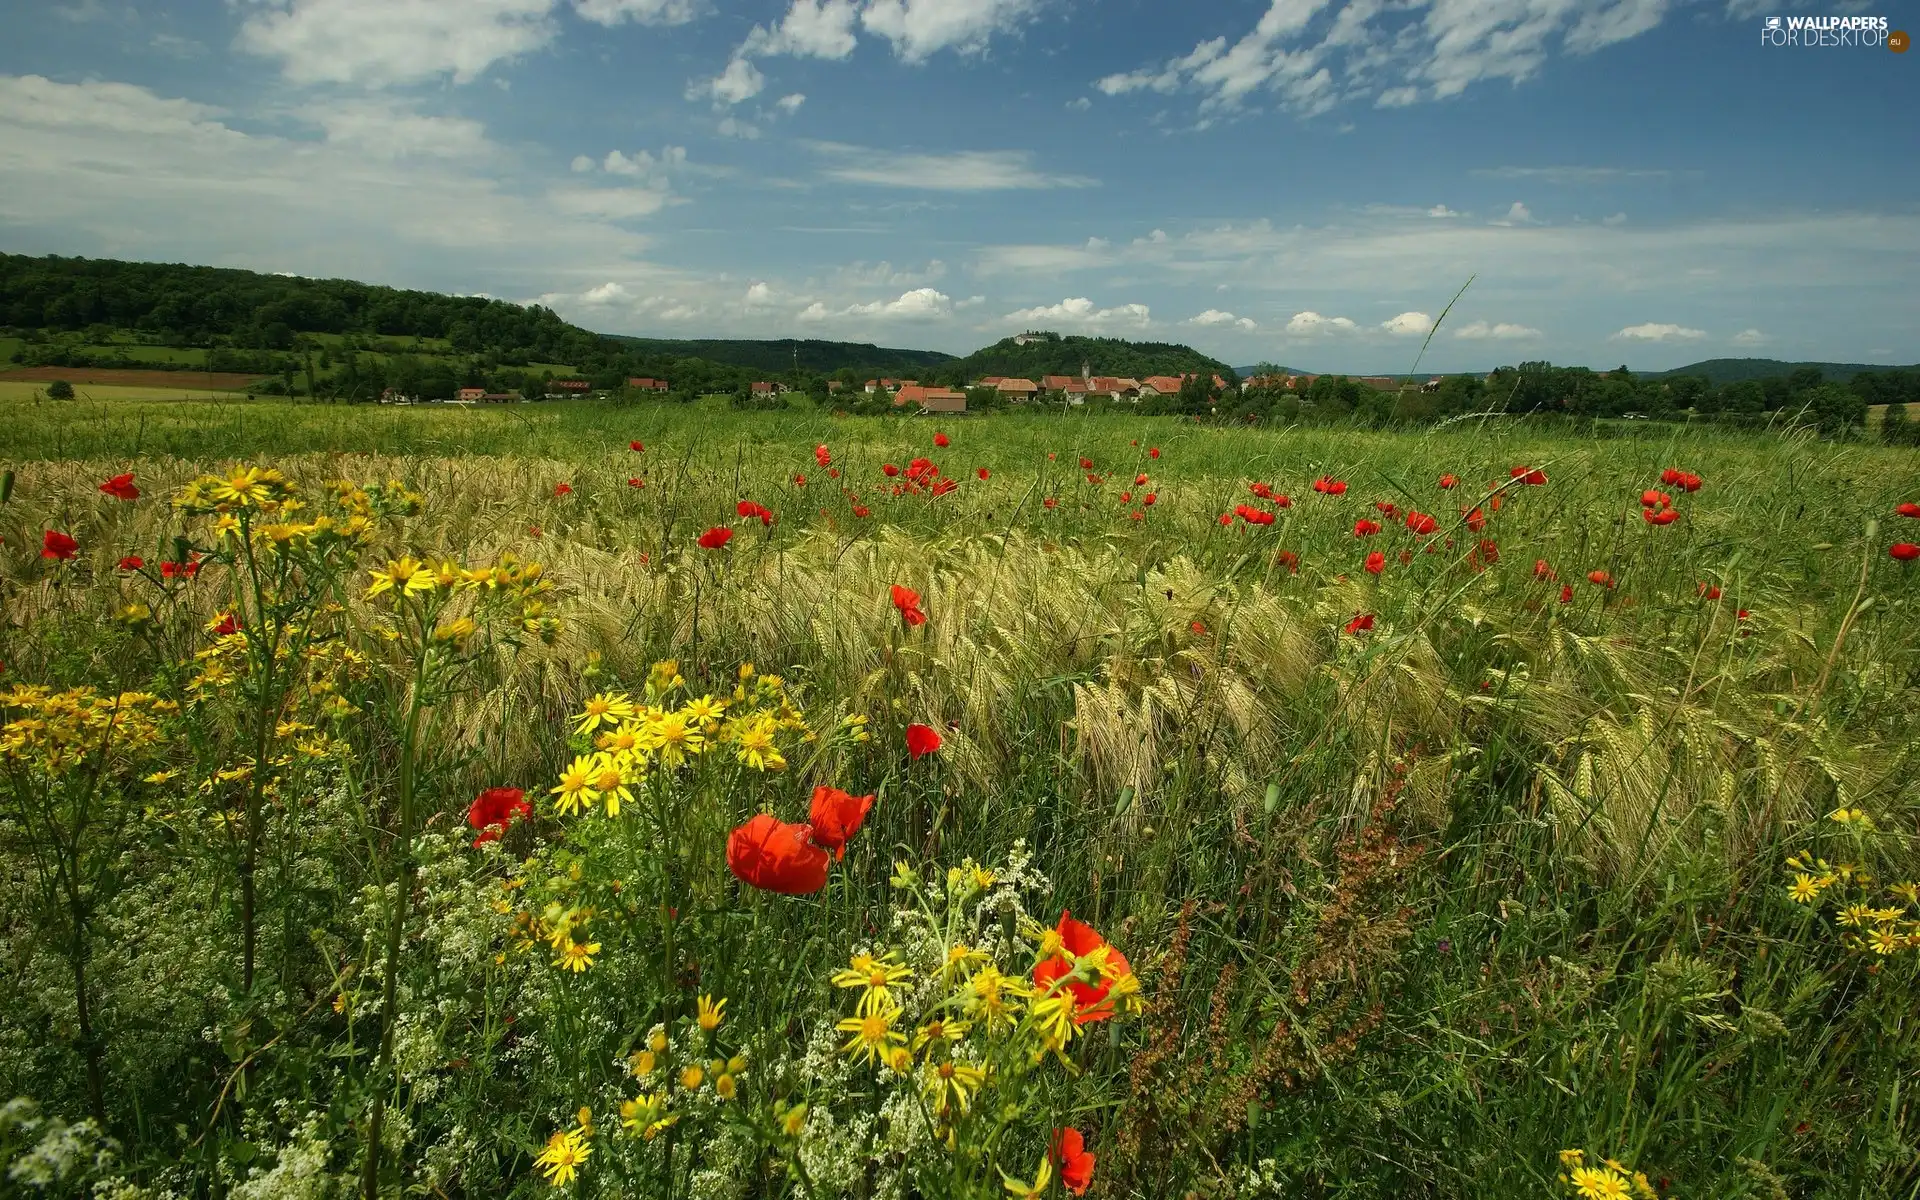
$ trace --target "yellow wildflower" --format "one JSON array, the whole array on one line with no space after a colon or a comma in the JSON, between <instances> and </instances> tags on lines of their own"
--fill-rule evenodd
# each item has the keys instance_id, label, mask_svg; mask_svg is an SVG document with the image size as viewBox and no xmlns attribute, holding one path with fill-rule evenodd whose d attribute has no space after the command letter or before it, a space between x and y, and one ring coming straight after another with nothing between
<instances>
[{"instance_id":1,"label":"yellow wildflower","mask_svg":"<svg viewBox=\"0 0 1920 1200\"><path fill-rule=\"evenodd\" d=\"M576 756L572 763L561 775L559 784L549 791L558 797L555 803L557 811L569 816L589 807L600 797L591 785L597 772L594 758L587 756Z\"/></svg>"},{"instance_id":2,"label":"yellow wildflower","mask_svg":"<svg viewBox=\"0 0 1920 1200\"><path fill-rule=\"evenodd\" d=\"M593 965L592 956L600 952L601 944L597 942L588 943L570 942L559 951L559 957L554 960L554 965L581 974Z\"/></svg>"},{"instance_id":3,"label":"yellow wildflower","mask_svg":"<svg viewBox=\"0 0 1920 1200\"><path fill-rule=\"evenodd\" d=\"M1799 872L1788 890L1789 898L1797 903L1808 904L1815 902L1819 897L1822 887L1815 879L1805 872Z\"/></svg>"},{"instance_id":4,"label":"yellow wildflower","mask_svg":"<svg viewBox=\"0 0 1920 1200\"><path fill-rule=\"evenodd\" d=\"M555 1132L540 1155L533 1161L554 1188L563 1187L572 1182L579 1166L591 1155L591 1148L577 1132L569 1130Z\"/></svg>"},{"instance_id":5,"label":"yellow wildflower","mask_svg":"<svg viewBox=\"0 0 1920 1200\"><path fill-rule=\"evenodd\" d=\"M912 977L910 969L894 960L891 953L878 958L866 953L853 955L849 967L835 973L831 981L837 988L863 988L857 1011L863 1015L898 1006L892 992L896 986Z\"/></svg>"},{"instance_id":6,"label":"yellow wildflower","mask_svg":"<svg viewBox=\"0 0 1920 1200\"><path fill-rule=\"evenodd\" d=\"M1891 894L1903 899L1909 904L1920 904L1920 884L1910 881L1890 885L1887 890Z\"/></svg>"},{"instance_id":7,"label":"yellow wildflower","mask_svg":"<svg viewBox=\"0 0 1920 1200\"><path fill-rule=\"evenodd\" d=\"M715 1082L714 1089L717 1096L724 1101L731 1101L737 1094L737 1087L733 1076L729 1074L720 1074Z\"/></svg>"},{"instance_id":8,"label":"yellow wildflower","mask_svg":"<svg viewBox=\"0 0 1920 1200\"><path fill-rule=\"evenodd\" d=\"M841 1051L863 1062L883 1062L894 1046L905 1044L905 1035L893 1030L892 1023L899 1014L899 1008L883 1008L860 1016L844 1019L837 1023L836 1029L854 1035L841 1047Z\"/></svg>"},{"instance_id":9,"label":"yellow wildflower","mask_svg":"<svg viewBox=\"0 0 1920 1200\"><path fill-rule=\"evenodd\" d=\"M1628 1200L1629 1193L1626 1179L1610 1168L1591 1168L1582 1167L1573 1169L1571 1183L1581 1200Z\"/></svg>"},{"instance_id":10,"label":"yellow wildflower","mask_svg":"<svg viewBox=\"0 0 1920 1200\"><path fill-rule=\"evenodd\" d=\"M584 704L582 713L578 717L574 732L578 734L590 734L603 724L614 725L634 717L635 710L630 697L623 693L599 693L589 698Z\"/></svg>"},{"instance_id":11,"label":"yellow wildflower","mask_svg":"<svg viewBox=\"0 0 1920 1200\"><path fill-rule=\"evenodd\" d=\"M1869 932L1867 942L1876 955L1885 956L1895 953L1901 947L1901 938L1896 934L1891 926L1881 926Z\"/></svg>"},{"instance_id":12,"label":"yellow wildflower","mask_svg":"<svg viewBox=\"0 0 1920 1200\"><path fill-rule=\"evenodd\" d=\"M697 1023L702 1030L708 1033L713 1033L724 1020L724 1009L727 1003L725 997L715 1002L710 995L700 995L697 1000Z\"/></svg>"},{"instance_id":13,"label":"yellow wildflower","mask_svg":"<svg viewBox=\"0 0 1920 1200\"><path fill-rule=\"evenodd\" d=\"M665 1092L644 1093L635 1099L623 1102L620 1109L623 1126L647 1140L651 1140L678 1120L678 1114L668 1113L668 1099Z\"/></svg>"},{"instance_id":14,"label":"yellow wildflower","mask_svg":"<svg viewBox=\"0 0 1920 1200\"><path fill-rule=\"evenodd\" d=\"M705 1080L705 1069L697 1064L690 1064L680 1072L679 1080L682 1087L688 1091L697 1090Z\"/></svg>"},{"instance_id":15,"label":"yellow wildflower","mask_svg":"<svg viewBox=\"0 0 1920 1200\"><path fill-rule=\"evenodd\" d=\"M985 1082L986 1072L979 1067L949 1060L930 1067L927 1072L926 1091L937 1113L945 1115L951 1108L963 1113L968 1110L973 1095Z\"/></svg>"},{"instance_id":16,"label":"yellow wildflower","mask_svg":"<svg viewBox=\"0 0 1920 1200\"><path fill-rule=\"evenodd\" d=\"M652 1074L656 1068L656 1056L652 1050L641 1050L636 1052L629 1057L629 1065L635 1077L643 1079Z\"/></svg>"},{"instance_id":17,"label":"yellow wildflower","mask_svg":"<svg viewBox=\"0 0 1920 1200\"><path fill-rule=\"evenodd\" d=\"M1032 1182L1028 1183L1010 1176L1002 1171L1003 1185L1006 1191L1017 1200L1036 1200L1045 1193L1051 1181L1052 1168L1050 1158L1043 1154Z\"/></svg>"},{"instance_id":18,"label":"yellow wildflower","mask_svg":"<svg viewBox=\"0 0 1920 1200\"><path fill-rule=\"evenodd\" d=\"M396 560L390 560L384 569L371 569L370 574L373 581L365 595L370 598L394 589L404 596L431 591L435 585L434 576L427 566L408 555Z\"/></svg>"},{"instance_id":19,"label":"yellow wildflower","mask_svg":"<svg viewBox=\"0 0 1920 1200\"><path fill-rule=\"evenodd\" d=\"M737 730L734 739L737 749L737 757L740 762L756 770L777 770L785 767L787 763L774 741L774 728L763 721L755 721Z\"/></svg>"},{"instance_id":20,"label":"yellow wildflower","mask_svg":"<svg viewBox=\"0 0 1920 1200\"><path fill-rule=\"evenodd\" d=\"M1871 911L1866 904L1855 903L1844 908L1838 913L1837 918L1840 924L1850 927L1860 927L1866 925L1871 917Z\"/></svg>"}]
</instances>

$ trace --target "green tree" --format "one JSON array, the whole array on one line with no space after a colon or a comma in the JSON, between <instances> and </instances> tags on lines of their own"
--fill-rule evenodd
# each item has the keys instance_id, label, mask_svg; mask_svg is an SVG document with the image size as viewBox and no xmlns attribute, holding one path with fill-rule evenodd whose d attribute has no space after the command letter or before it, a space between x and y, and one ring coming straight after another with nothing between
<instances>
[{"instance_id":1,"label":"green tree","mask_svg":"<svg viewBox=\"0 0 1920 1200\"><path fill-rule=\"evenodd\" d=\"M65 400L73 398L74 392L70 383L64 380L56 380L47 385L46 394L50 399Z\"/></svg>"}]
</instances>

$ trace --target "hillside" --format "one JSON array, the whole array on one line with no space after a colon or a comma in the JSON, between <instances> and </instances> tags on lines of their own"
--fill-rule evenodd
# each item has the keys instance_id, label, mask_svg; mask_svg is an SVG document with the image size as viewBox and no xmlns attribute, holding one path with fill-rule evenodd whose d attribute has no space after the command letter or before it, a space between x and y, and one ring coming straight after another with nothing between
<instances>
[{"instance_id":1,"label":"hillside","mask_svg":"<svg viewBox=\"0 0 1920 1200\"><path fill-rule=\"evenodd\" d=\"M771 373L801 370L824 375L843 370L868 371L891 375L912 375L955 362L955 356L939 351L879 347L872 344L803 339L760 340L748 339L662 339L609 334L613 340L646 354L698 359Z\"/></svg>"},{"instance_id":2,"label":"hillside","mask_svg":"<svg viewBox=\"0 0 1920 1200\"><path fill-rule=\"evenodd\" d=\"M1723 358L1706 360L1663 372L1647 373L1658 376L1700 376L1715 385L1787 376L1798 370L1811 369L1819 370L1826 381L1846 383L1857 373L1906 369L1890 364L1875 365L1820 362L1792 362L1762 358Z\"/></svg>"},{"instance_id":3,"label":"hillside","mask_svg":"<svg viewBox=\"0 0 1920 1200\"><path fill-rule=\"evenodd\" d=\"M1228 373L1233 368L1182 344L1128 341L1120 339L1070 335L1018 344L1011 336L951 364L947 373L976 378L987 374L1037 379L1045 375L1080 375L1084 365L1098 375L1137 377L1161 375Z\"/></svg>"}]
</instances>

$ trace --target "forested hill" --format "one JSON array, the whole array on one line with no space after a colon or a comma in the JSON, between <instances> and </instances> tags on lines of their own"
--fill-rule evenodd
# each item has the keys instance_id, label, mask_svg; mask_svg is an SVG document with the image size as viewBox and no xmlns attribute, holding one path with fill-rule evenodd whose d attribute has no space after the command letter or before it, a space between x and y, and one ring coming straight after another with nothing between
<instances>
[{"instance_id":1,"label":"forested hill","mask_svg":"<svg viewBox=\"0 0 1920 1200\"><path fill-rule=\"evenodd\" d=\"M953 355L938 351L879 347L869 343L854 343L804 339L759 340L749 339L664 339L614 335L616 341L647 354L699 359L772 373L799 371L827 374L843 370L870 371L889 376L914 376L956 361Z\"/></svg>"},{"instance_id":2,"label":"forested hill","mask_svg":"<svg viewBox=\"0 0 1920 1200\"><path fill-rule=\"evenodd\" d=\"M973 379L988 374L1038 380L1043 375L1081 375L1083 364L1096 375L1139 378L1150 375L1228 374L1232 368L1185 345L1070 335L1048 335L1019 344L1012 336L975 352L954 364L954 373Z\"/></svg>"},{"instance_id":3,"label":"forested hill","mask_svg":"<svg viewBox=\"0 0 1920 1200\"><path fill-rule=\"evenodd\" d=\"M1818 371L1824 380L1845 383L1858 373L1894 370L1885 364L1880 365L1815 362L1791 362L1762 358L1723 358L1702 361L1659 373L1663 376L1696 376L1716 385L1789 376L1798 371L1811 370Z\"/></svg>"},{"instance_id":4,"label":"forested hill","mask_svg":"<svg viewBox=\"0 0 1920 1200\"><path fill-rule=\"evenodd\" d=\"M138 330L184 345L220 343L243 349L290 349L300 333L349 334L446 339L458 354L491 350L526 360L563 363L603 355L614 349L603 337L567 323L549 309L489 299L390 288L345 280L326 280L193 265L0 254L0 325L31 329L78 330L99 326Z\"/></svg>"}]
</instances>

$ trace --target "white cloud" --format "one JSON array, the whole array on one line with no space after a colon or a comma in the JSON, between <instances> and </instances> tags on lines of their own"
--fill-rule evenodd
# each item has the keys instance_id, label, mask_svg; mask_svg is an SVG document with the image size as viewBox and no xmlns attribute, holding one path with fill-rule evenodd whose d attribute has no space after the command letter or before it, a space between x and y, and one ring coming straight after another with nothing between
<instances>
[{"instance_id":1,"label":"white cloud","mask_svg":"<svg viewBox=\"0 0 1920 1200\"><path fill-rule=\"evenodd\" d=\"M1436 204L1426 211L1428 216L1442 219L1462 216L1463 214L1449 208L1444 204Z\"/></svg>"},{"instance_id":2,"label":"white cloud","mask_svg":"<svg viewBox=\"0 0 1920 1200\"><path fill-rule=\"evenodd\" d=\"M514 58L545 46L556 32L549 15L555 0L285 0L254 0L236 39L240 49L280 61L282 74L295 84L339 83L378 87L426 81L450 75L457 84L471 82L498 61Z\"/></svg>"},{"instance_id":3,"label":"white cloud","mask_svg":"<svg viewBox=\"0 0 1920 1200\"><path fill-rule=\"evenodd\" d=\"M994 35L1014 31L1038 8L1038 0L867 0L860 19L865 31L889 39L896 54L905 61L918 62L945 48L964 53L982 52Z\"/></svg>"},{"instance_id":4,"label":"white cloud","mask_svg":"<svg viewBox=\"0 0 1920 1200\"><path fill-rule=\"evenodd\" d=\"M721 136L745 140L757 140L760 136L760 129L750 123L730 115L723 118L715 128Z\"/></svg>"},{"instance_id":5,"label":"white cloud","mask_svg":"<svg viewBox=\"0 0 1920 1200\"><path fill-rule=\"evenodd\" d=\"M1660 342L1701 340L1707 336L1704 331L1669 323L1646 323L1624 328L1611 336L1616 340Z\"/></svg>"},{"instance_id":6,"label":"white cloud","mask_svg":"<svg viewBox=\"0 0 1920 1200\"><path fill-rule=\"evenodd\" d=\"M1772 339L1766 334L1756 328L1747 328L1733 335L1730 340L1733 344L1745 347L1757 347L1769 344Z\"/></svg>"},{"instance_id":7,"label":"white cloud","mask_svg":"<svg viewBox=\"0 0 1920 1200\"><path fill-rule=\"evenodd\" d=\"M1093 104L1089 97L1081 96L1067 102L1065 106L1069 110L1081 112L1088 111Z\"/></svg>"},{"instance_id":8,"label":"white cloud","mask_svg":"<svg viewBox=\"0 0 1920 1200\"><path fill-rule=\"evenodd\" d=\"M809 323L821 322L827 320L829 316L828 311L823 303L816 301L810 304L796 315L796 320Z\"/></svg>"},{"instance_id":9,"label":"white cloud","mask_svg":"<svg viewBox=\"0 0 1920 1200\"><path fill-rule=\"evenodd\" d=\"M589 173L594 170L597 164L591 157L582 154L574 156L569 168L576 173Z\"/></svg>"},{"instance_id":10,"label":"white cloud","mask_svg":"<svg viewBox=\"0 0 1920 1200\"><path fill-rule=\"evenodd\" d=\"M663 188L639 187L597 188L581 187L561 187L548 192L548 196L555 209L569 215L591 217L612 221L630 220L651 215L665 206L670 194Z\"/></svg>"},{"instance_id":11,"label":"white cloud","mask_svg":"<svg viewBox=\"0 0 1920 1200\"><path fill-rule=\"evenodd\" d=\"M762 306L769 305L775 302L775 294L772 288L763 281L756 281L748 287L745 297L745 303L749 306Z\"/></svg>"},{"instance_id":12,"label":"white cloud","mask_svg":"<svg viewBox=\"0 0 1920 1200\"><path fill-rule=\"evenodd\" d=\"M1231 327L1246 331L1257 330L1257 323L1250 318L1238 317L1233 313L1216 309L1209 309L1183 322L1187 325L1205 327Z\"/></svg>"},{"instance_id":13,"label":"white cloud","mask_svg":"<svg viewBox=\"0 0 1920 1200\"><path fill-rule=\"evenodd\" d=\"M1515 201L1504 216L1491 220L1489 224L1497 226L1507 227L1528 225L1534 223L1534 219L1529 208L1523 202Z\"/></svg>"},{"instance_id":14,"label":"white cloud","mask_svg":"<svg viewBox=\"0 0 1920 1200\"><path fill-rule=\"evenodd\" d=\"M1202 110L1238 106L1259 94L1273 95L1282 106L1307 115L1323 112L1344 101L1371 97L1378 107L1391 108L1451 97L1482 81L1502 79L1517 83L1537 75L1555 49L1581 55L1639 36L1662 23L1671 0L1411 0L1272 0L1252 29L1232 42L1222 36L1198 43L1190 53L1160 64L1104 77L1094 85L1109 96L1141 91L1168 93L1189 89L1202 95Z\"/></svg>"},{"instance_id":15,"label":"white cloud","mask_svg":"<svg viewBox=\"0 0 1920 1200\"><path fill-rule=\"evenodd\" d=\"M1408 311L1397 315L1382 323L1380 327L1386 333L1397 336L1425 336L1433 327L1432 318L1427 313L1416 311Z\"/></svg>"},{"instance_id":16,"label":"white cloud","mask_svg":"<svg viewBox=\"0 0 1920 1200\"><path fill-rule=\"evenodd\" d=\"M1526 340L1541 337L1541 330L1514 323L1491 323L1481 320L1458 327L1452 332L1455 338L1465 340Z\"/></svg>"},{"instance_id":17,"label":"white cloud","mask_svg":"<svg viewBox=\"0 0 1920 1200\"><path fill-rule=\"evenodd\" d=\"M702 5L696 0L573 0L573 7L582 18L610 27L628 20L643 24L674 25L688 22L700 15Z\"/></svg>"},{"instance_id":18,"label":"white cloud","mask_svg":"<svg viewBox=\"0 0 1920 1200\"><path fill-rule=\"evenodd\" d=\"M950 297L931 287L921 287L906 292L893 301L878 301L865 305L855 305L847 310L848 315L922 320L943 318L950 315L952 308Z\"/></svg>"},{"instance_id":19,"label":"white cloud","mask_svg":"<svg viewBox=\"0 0 1920 1200\"><path fill-rule=\"evenodd\" d=\"M1029 189L1077 188L1098 186L1098 181L1085 177L1053 173L1034 166L1030 151L960 151L943 154L891 152L832 142L814 142L811 147L829 161L822 173L837 181L906 189L966 192Z\"/></svg>"},{"instance_id":20,"label":"white cloud","mask_svg":"<svg viewBox=\"0 0 1920 1200\"><path fill-rule=\"evenodd\" d=\"M1097 308L1091 300L1083 297L1066 299L1057 304L1023 309L1007 314L1002 320L1008 322L1044 322L1080 326L1100 326L1121 325L1144 328L1151 324L1149 306L1139 303L1129 303L1106 309Z\"/></svg>"},{"instance_id":21,"label":"white cloud","mask_svg":"<svg viewBox=\"0 0 1920 1200\"><path fill-rule=\"evenodd\" d=\"M1627 220L1627 215L1623 212L1619 212L1603 218L1600 223L1604 226L1613 227L1624 224Z\"/></svg>"},{"instance_id":22,"label":"white cloud","mask_svg":"<svg viewBox=\"0 0 1920 1200\"><path fill-rule=\"evenodd\" d=\"M298 111L299 116L323 129L328 143L352 149L361 154L387 160L422 157L455 159L484 157L494 151L480 122L468 119L420 114L405 104L377 99L355 99L309 106Z\"/></svg>"},{"instance_id":23,"label":"white cloud","mask_svg":"<svg viewBox=\"0 0 1920 1200\"><path fill-rule=\"evenodd\" d=\"M793 93L781 97L776 103L776 107L788 115L798 111L805 102L807 98L804 93Z\"/></svg>"},{"instance_id":24,"label":"white cloud","mask_svg":"<svg viewBox=\"0 0 1920 1200\"><path fill-rule=\"evenodd\" d=\"M740 55L785 55L843 61L853 52L857 43L853 28L858 15L858 5L852 0L793 0L789 10L780 22L771 28L755 25L739 51Z\"/></svg>"},{"instance_id":25,"label":"white cloud","mask_svg":"<svg viewBox=\"0 0 1920 1200\"><path fill-rule=\"evenodd\" d=\"M718 76L690 84L686 93L688 99L711 98L717 106L737 105L758 95L765 88L765 77L754 64L745 57L735 56Z\"/></svg>"},{"instance_id":26,"label":"white cloud","mask_svg":"<svg viewBox=\"0 0 1920 1200\"><path fill-rule=\"evenodd\" d=\"M1333 333L1346 333L1355 331L1357 327L1355 322L1345 317L1327 317L1309 310L1296 313L1288 322L1285 331L1288 335L1310 337Z\"/></svg>"},{"instance_id":27,"label":"white cloud","mask_svg":"<svg viewBox=\"0 0 1920 1200\"><path fill-rule=\"evenodd\" d=\"M597 305L616 303L632 299L632 293L623 285L615 281L610 281L592 288L581 294L579 298L583 303Z\"/></svg>"}]
</instances>

